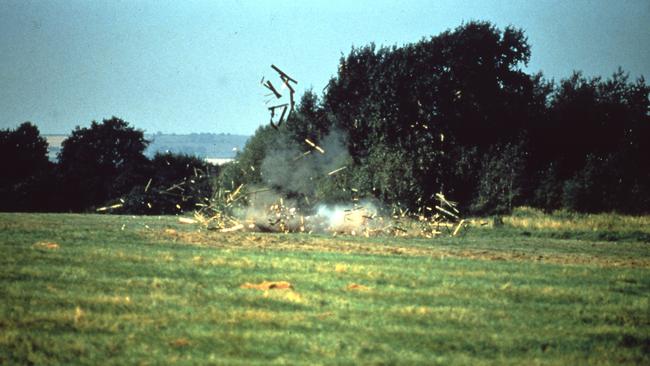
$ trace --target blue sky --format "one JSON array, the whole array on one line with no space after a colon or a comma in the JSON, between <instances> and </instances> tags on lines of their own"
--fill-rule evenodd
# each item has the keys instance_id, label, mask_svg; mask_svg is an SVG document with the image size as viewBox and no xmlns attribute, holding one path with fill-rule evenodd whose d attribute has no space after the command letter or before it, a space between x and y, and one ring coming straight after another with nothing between
<instances>
[{"instance_id":1,"label":"blue sky","mask_svg":"<svg viewBox=\"0 0 650 366\"><path fill-rule=\"evenodd\" d=\"M559 79L570 75L573 70L581 70L588 76L610 76L620 65L633 78L650 75L650 0L612 1L555 0L401 1L200 1L0 0L0 128L13 128L25 120L35 123L43 133L69 133L76 125L87 126L92 122L115 115L148 132L182 133L201 132L252 134L257 127L268 122L268 112L264 104L266 91L258 84L263 75L273 81L277 77L269 65L274 63L298 80L297 95L311 86L319 93L336 70L339 58L352 48L374 42L379 45L400 45L420 40L472 20L488 20L502 28L510 24L524 29L532 46L532 56L527 72L541 71L549 78Z\"/></svg>"}]
</instances>

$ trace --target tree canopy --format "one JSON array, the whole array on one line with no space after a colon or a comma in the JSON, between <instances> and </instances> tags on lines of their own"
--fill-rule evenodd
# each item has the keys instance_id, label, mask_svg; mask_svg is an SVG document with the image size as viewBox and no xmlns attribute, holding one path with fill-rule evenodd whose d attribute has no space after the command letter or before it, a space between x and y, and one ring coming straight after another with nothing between
<instances>
[{"instance_id":1,"label":"tree canopy","mask_svg":"<svg viewBox=\"0 0 650 366\"><path fill-rule=\"evenodd\" d=\"M643 77L633 82L620 68L608 79L596 78L588 79L577 73L557 83L545 80L542 74L529 75L522 70L530 59L531 48L523 30L511 27L501 30L486 22L471 22L436 36L399 47L377 47L373 44L355 48L340 60L337 74L331 78L321 98L308 91L298 104L297 111L284 128L274 132L260 128L240 157L258 169L277 144L277 134L288 136L299 151L305 149L304 138L322 142L332 131L345 135L351 164L336 179L372 198L414 209L431 204L437 192L443 192L461 203L465 209L484 214L507 211L516 205L527 204L549 209L564 207L585 211L618 210L632 213L648 209L643 200L633 199L649 189L648 171L649 141L648 88ZM255 182L266 181L257 172Z\"/></svg>"},{"instance_id":2,"label":"tree canopy","mask_svg":"<svg viewBox=\"0 0 650 366\"><path fill-rule=\"evenodd\" d=\"M144 151L148 143L144 138L143 132L130 127L128 123L116 117L104 120L100 123L93 121L89 127L85 128L77 127L67 139L63 141L61 151L58 156L60 172L63 176L63 189L70 208L77 210L104 203L109 199L128 193L132 187L146 181L146 177L141 169L147 162Z\"/></svg>"},{"instance_id":3,"label":"tree canopy","mask_svg":"<svg viewBox=\"0 0 650 366\"><path fill-rule=\"evenodd\" d=\"M557 82L546 80L541 73L529 75L523 69L530 59L531 48L523 30L512 27L500 29L487 22L474 21L411 44L378 47L373 44L354 48L339 60L338 69L320 96L310 90L303 94L295 110L281 126L260 126L234 162L225 166L211 184L211 172L201 160L188 156L158 155L151 161L142 154L147 145L142 132L116 117L82 128L77 127L63 144L55 170L47 161L46 144L34 126L26 122L14 131L0 131L0 147L6 174L1 179L0 193L5 197L40 197L31 193L47 191L35 182L56 181L61 208L79 211L120 198L125 199L125 209L141 213L170 212L189 209L216 190L234 190L242 184L265 187L302 202L330 202L369 199L419 212L434 205L438 191L459 202L461 208L480 215L507 212L519 205L529 205L551 210L562 208L587 212L610 211L637 213L650 211L650 88L642 77L633 81L621 68L608 77L585 77L579 71ZM179 196L167 195L169 185L189 180L197 183ZM27 199L6 200L16 207L28 207Z\"/></svg>"},{"instance_id":4,"label":"tree canopy","mask_svg":"<svg viewBox=\"0 0 650 366\"><path fill-rule=\"evenodd\" d=\"M24 122L14 130L0 130L0 167L2 171L0 178L0 209L10 211L51 210L50 196L51 192L47 185L49 179L52 172L52 164L48 161L47 150L48 145L36 126L29 122Z\"/></svg>"}]
</instances>

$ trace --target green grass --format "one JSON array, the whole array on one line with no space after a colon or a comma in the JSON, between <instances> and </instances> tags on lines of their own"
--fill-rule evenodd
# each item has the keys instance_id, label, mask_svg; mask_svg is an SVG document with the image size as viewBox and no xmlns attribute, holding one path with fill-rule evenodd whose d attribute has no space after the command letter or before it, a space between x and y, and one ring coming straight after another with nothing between
<instances>
[{"instance_id":1,"label":"green grass","mask_svg":"<svg viewBox=\"0 0 650 366\"><path fill-rule=\"evenodd\" d=\"M552 228L523 228L506 223L502 228L470 229L463 237L434 239L372 238L270 234L197 232L197 227L179 225L174 217L149 217L41 214L0 214L0 364L412 364L650 364L650 245L634 235L620 241L588 239L580 235L588 230L575 225L558 229L570 233L561 237L550 235ZM241 288L241 284L265 281L289 281L294 289L261 291ZM611 227L611 232L626 232L628 228ZM58 248L48 248L42 241L58 244Z\"/></svg>"},{"instance_id":2,"label":"green grass","mask_svg":"<svg viewBox=\"0 0 650 366\"><path fill-rule=\"evenodd\" d=\"M630 216L607 213L599 214L583 214L564 211L557 211L551 214L545 214L535 208L522 207L514 210L512 215L503 217L503 222L507 227L523 233L537 236L567 239L571 238L575 239L609 241L613 242L622 241L638 241L650 244L650 216Z\"/></svg>"}]
</instances>

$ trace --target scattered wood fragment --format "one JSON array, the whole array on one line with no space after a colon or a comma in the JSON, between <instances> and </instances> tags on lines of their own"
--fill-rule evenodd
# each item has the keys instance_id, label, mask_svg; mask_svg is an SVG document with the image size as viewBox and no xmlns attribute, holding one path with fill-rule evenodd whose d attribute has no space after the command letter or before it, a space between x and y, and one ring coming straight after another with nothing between
<instances>
[{"instance_id":1,"label":"scattered wood fragment","mask_svg":"<svg viewBox=\"0 0 650 366\"><path fill-rule=\"evenodd\" d=\"M305 142L313 148L320 152L321 154L325 154L325 153L324 149L323 149L310 140L309 139L305 139Z\"/></svg>"},{"instance_id":2,"label":"scattered wood fragment","mask_svg":"<svg viewBox=\"0 0 650 366\"><path fill-rule=\"evenodd\" d=\"M465 221L463 218L458 224L453 233L452 236L457 236L465 222Z\"/></svg>"},{"instance_id":3,"label":"scattered wood fragment","mask_svg":"<svg viewBox=\"0 0 650 366\"><path fill-rule=\"evenodd\" d=\"M185 217L179 217L179 222L183 224L194 224L198 223L198 221L194 219Z\"/></svg>"},{"instance_id":4,"label":"scattered wood fragment","mask_svg":"<svg viewBox=\"0 0 650 366\"><path fill-rule=\"evenodd\" d=\"M312 150L308 150L310 151L307 151L303 153L295 158L294 159L293 161L297 161L305 157L310 154L311 154Z\"/></svg>"},{"instance_id":5,"label":"scattered wood fragment","mask_svg":"<svg viewBox=\"0 0 650 366\"><path fill-rule=\"evenodd\" d=\"M119 208L123 206L123 203L119 203L117 204L116 204L109 206L97 208L96 211L99 212L107 211L107 210Z\"/></svg>"},{"instance_id":6,"label":"scattered wood fragment","mask_svg":"<svg viewBox=\"0 0 650 366\"><path fill-rule=\"evenodd\" d=\"M336 169L332 171L327 174L329 176L331 176L341 171L346 169L347 167L348 166L343 166L343 167Z\"/></svg>"},{"instance_id":7,"label":"scattered wood fragment","mask_svg":"<svg viewBox=\"0 0 650 366\"><path fill-rule=\"evenodd\" d=\"M145 194L148 190L152 182L152 178L150 178L147 183L144 189Z\"/></svg>"},{"instance_id":8,"label":"scattered wood fragment","mask_svg":"<svg viewBox=\"0 0 650 366\"><path fill-rule=\"evenodd\" d=\"M456 219L460 218L455 214L449 211L441 207L436 205L435 208L440 211Z\"/></svg>"},{"instance_id":9,"label":"scattered wood fragment","mask_svg":"<svg viewBox=\"0 0 650 366\"><path fill-rule=\"evenodd\" d=\"M270 80L267 80L265 84L263 84L266 88L270 90L276 97L278 99L280 99L282 96L276 89L273 85Z\"/></svg>"},{"instance_id":10,"label":"scattered wood fragment","mask_svg":"<svg viewBox=\"0 0 650 366\"><path fill-rule=\"evenodd\" d=\"M272 64L271 66L274 70L280 74L281 78L283 78L287 79L287 80L297 84L298 82L285 73L276 66Z\"/></svg>"},{"instance_id":11,"label":"scattered wood fragment","mask_svg":"<svg viewBox=\"0 0 650 366\"><path fill-rule=\"evenodd\" d=\"M242 224L238 224L236 225L228 228L224 228L220 230L219 231L223 233L230 232L238 231L243 229L246 227Z\"/></svg>"}]
</instances>

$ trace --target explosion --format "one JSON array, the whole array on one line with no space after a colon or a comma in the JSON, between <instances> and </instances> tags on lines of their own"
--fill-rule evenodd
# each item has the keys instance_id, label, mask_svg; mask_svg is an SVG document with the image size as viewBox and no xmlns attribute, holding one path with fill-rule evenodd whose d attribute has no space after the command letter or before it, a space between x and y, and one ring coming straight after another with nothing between
<instances>
[{"instance_id":1,"label":"explosion","mask_svg":"<svg viewBox=\"0 0 650 366\"><path fill-rule=\"evenodd\" d=\"M388 208L380 203L358 197L358 190L346 183L335 182L351 160L347 147L345 135L337 131L331 131L318 142L305 138L302 147L280 133L270 142L260 166L260 173L263 183L262 187L239 185L230 190L220 190L194 214L194 222L200 223L209 230L216 230L221 232L248 231L290 233L323 233L370 236L375 235L418 236L431 238L444 234L457 236L466 225L466 221L461 218L455 202L448 201L442 193L435 195L439 204L434 207L423 207L415 213L398 207ZM271 125L276 131L294 110L294 90L290 84L298 82L275 66L271 66L279 75L284 87L290 90L289 102L271 107ZM346 192L340 197L348 197L353 202L347 203L327 204L309 202L308 197L317 197L317 187L319 183L329 184ZM270 81L262 79L262 84L278 99L283 97ZM278 120L273 123L277 108L283 110ZM301 198L306 202L298 202Z\"/></svg>"}]
</instances>

